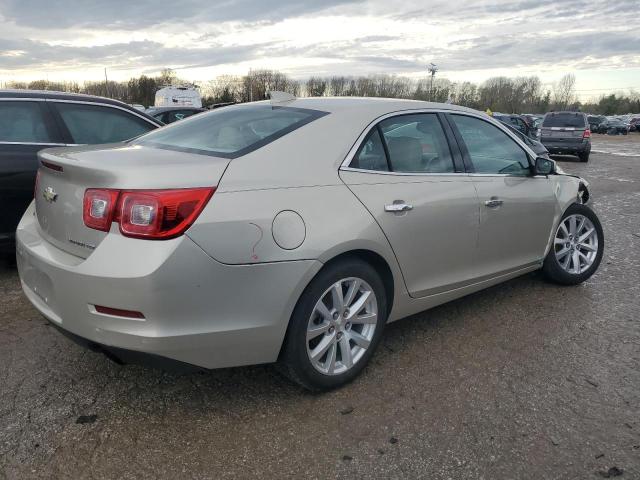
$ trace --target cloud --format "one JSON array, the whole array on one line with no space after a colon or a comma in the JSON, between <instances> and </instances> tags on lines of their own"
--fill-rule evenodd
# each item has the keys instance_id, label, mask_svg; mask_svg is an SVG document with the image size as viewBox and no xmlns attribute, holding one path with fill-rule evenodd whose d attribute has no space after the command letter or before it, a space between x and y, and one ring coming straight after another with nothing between
<instances>
[{"instance_id":1,"label":"cloud","mask_svg":"<svg viewBox=\"0 0 640 480\"><path fill-rule=\"evenodd\" d=\"M363 0L309 0L305 1L293 0L225 0L212 2L197 0L170 1L166 0L103 0L92 1L80 0L2 0L0 13L6 20L23 26L49 28L54 25L58 28L81 27L115 28L130 29L149 27L165 24L181 24L187 26L196 22L207 22L211 23L233 21L249 22L259 20L275 21L317 12L342 5L359 3Z\"/></svg>"}]
</instances>

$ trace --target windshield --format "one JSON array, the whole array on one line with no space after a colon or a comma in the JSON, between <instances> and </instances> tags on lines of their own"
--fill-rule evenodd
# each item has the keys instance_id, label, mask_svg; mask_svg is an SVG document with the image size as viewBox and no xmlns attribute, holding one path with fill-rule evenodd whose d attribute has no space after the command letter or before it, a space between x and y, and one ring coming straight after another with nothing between
<instances>
[{"instance_id":1,"label":"windshield","mask_svg":"<svg viewBox=\"0 0 640 480\"><path fill-rule=\"evenodd\" d=\"M584 114L574 113L552 113L545 116L542 127L564 127L585 128L585 119Z\"/></svg>"},{"instance_id":2,"label":"windshield","mask_svg":"<svg viewBox=\"0 0 640 480\"><path fill-rule=\"evenodd\" d=\"M138 138L133 143L174 150L211 155L226 158L236 158L255 150L327 114L321 111L288 107L274 106L267 104L255 104L223 108L186 119Z\"/></svg>"}]
</instances>

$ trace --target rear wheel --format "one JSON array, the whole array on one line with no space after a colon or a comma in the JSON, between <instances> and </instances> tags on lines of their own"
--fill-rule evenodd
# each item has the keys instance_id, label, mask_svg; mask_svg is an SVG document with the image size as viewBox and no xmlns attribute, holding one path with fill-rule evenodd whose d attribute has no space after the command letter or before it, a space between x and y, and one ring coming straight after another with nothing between
<instances>
[{"instance_id":1,"label":"rear wheel","mask_svg":"<svg viewBox=\"0 0 640 480\"><path fill-rule=\"evenodd\" d=\"M565 213L555 233L553 244L544 261L543 272L546 278L553 282L565 285L576 285L585 281L597 270L602 258L604 246L604 237L602 227L597 216L588 206L580 204L572 204Z\"/></svg>"},{"instance_id":2,"label":"rear wheel","mask_svg":"<svg viewBox=\"0 0 640 480\"><path fill-rule=\"evenodd\" d=\"M590 152L583 152L578 154L578 157L580 161L585 163L589 161Z\"/></svg>"},{"instance_id":3,"label":"rear wheel","mask_svg":"<svg viewBox=\"0 0 640 480\"><path fill-rule=\"evenodd\" d=\"M386 321L387 303L383 282L374 268L359 259L353 258L329 265L316 276L299 299L291 319L280 364L285 374L304 387L313 391L329 390L345 384L354 379L362 370L368 362L379 342Z\"/></svg>"}]
</instances>

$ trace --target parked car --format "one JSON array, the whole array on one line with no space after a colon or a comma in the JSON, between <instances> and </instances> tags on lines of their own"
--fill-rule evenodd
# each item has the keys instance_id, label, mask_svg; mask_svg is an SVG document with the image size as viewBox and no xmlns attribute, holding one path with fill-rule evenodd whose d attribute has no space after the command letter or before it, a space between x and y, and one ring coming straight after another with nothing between
<instances>
[{"instance_id":1,"label":"parked car","mask_svg":"<svg viewBox=\"0 0 640 480\"><path fill-rule=\"evenodd\" d=\"M13 251L13 238L19 219L33 198L34 182L38 165L37 152L44 148L56 146L117 142L143 134L161 125L158 121L121 102L100 97L44 91L14 90L0 90L0 194L3 200L3 212L0 216L0 251L3 255Z\"/></svg>"},{"instance_id":2,"label":"parked car","mask_svg":"<svg viewBox=\"0 0 640 480\"><path fill-rule=\"evenodd\" d=\"M192 115L206 111L204 108L188 107L152 107L146 110L147 114L155 118L165 124L169 124L188 117Z\"/></svg>"},{"instance_id":3,"label":"parked car","mask_svg":"<svg viewBox=\"0 0 640 480\"><path fill-rule=\"evenodd\" d=\"M640 116L635 117L631 118L630 123L630 131L640 131Z\"/></svg>"},{"instance_id":4,"label":"parked car","mask_svg":"<svg viewBox=\"0 0 640 480\"><path fill-rule=\"evenodd\" d=\"M619 135L617 134L627 135L629 130L629 126L623 121L618 119L607 119L599 124L598 128L597 133L601 133L611 135Z\"/></svg>"},{"instance_id":5,"label":"parked car","mask_svg":"<svg viewBox=\"0 0 640 480\"><path fill-rule=\"evenodd\" d=\"M520 131L509 124L502 122L505 126L509 129L524 143L531 148L531 149L536 155L541 157L550 158L549 153L545 146L539 141L529 137L524 134Z\"/></svg>"},{"instance_id":6,"label":"parked car","mask_svg":"<svg viewBox=\"0 0 640 480\"><path fill-rule=\"evenodd\" d=\"M510 115L499 113L494 113L493 117L502 122L511 125L525 135L532 138L535 138L535 133L526 119L522 116L518 115Z\"/></svg>"},{"instance_id":7,"label":"parked car","mask_svg":"<svg viewBox=\"0 0 640 480\"><path fill-rule=\"evenodd\" d=\"M602 122L606 120L606 116L595 116L591 115L587 117L588 119L589 127L592 132L598 132L598 127Z\"/></svg>"},{"instance_id":8,"label":"parked car","mask_svg":"<svg viewBox=\"0 0 640 480\"><path fill-rule=\"evenodd\" d=\"M587 117L584 113L576 112L551 112L546 114L542 122L540 140L547 149L550 154L563 154L576 155L583 162L588 162L591 149L591 132L587 121Z\"/></svg>"},{"instance_id":9,"label":"parked car","mask_svg":"<svg viewBox=\"0 0 640 480\"><path fill-rule=\"evenodd\" d=\"M327 390L353 380L369 361L380 340L385 324L540 268L548 280L567 285L579 284L596 272L602 256L604 240L600 221L588 205L588 183L576 176L559 174L552 160L539 157L512 132L483 113L453 105L390 99L350 98L297 98L278 94L268 101L232 106L197 115L116 146L50 149L39 153L41 163L35 199L22 218L17 233L17 263L25 295L50 322L76 340L124 361L149 354L207 368L276 362L298 383L312 390Z\"/></svg>"}]
</instances>

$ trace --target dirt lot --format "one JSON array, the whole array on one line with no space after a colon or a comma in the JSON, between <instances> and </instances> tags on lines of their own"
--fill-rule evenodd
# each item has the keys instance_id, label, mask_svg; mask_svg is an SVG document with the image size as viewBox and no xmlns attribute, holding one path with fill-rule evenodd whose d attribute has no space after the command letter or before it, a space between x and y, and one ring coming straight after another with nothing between
<instances>
[{"instance_id":1,"label":"dirt lot","mask_svg":"<svg viewBox=\"0 0 640 480\"><path fill-rule=\"evenodd\" d=\"M559 164L567 171L585 176L591 183L594 204L605 225L606 251L599 273L581 287L563 288L545 283L535 273L391 325L372 364L358 381L329 395L310 395L282 379L271 366L221 370L203 374L177 375L134 366L118 366L102 356L79 348L48 326L22 295L15 270L9 267L0 270L0 478L409 478L450 479L600 478L622 473L622 478L640 478L640 157L593 153L587 165L565 157ZM596 137L593 150L616 152L616 142L638 142L635 138ZM636 143L624 152L640 154L640 143Z\"/></svg>"}]
</instances>

